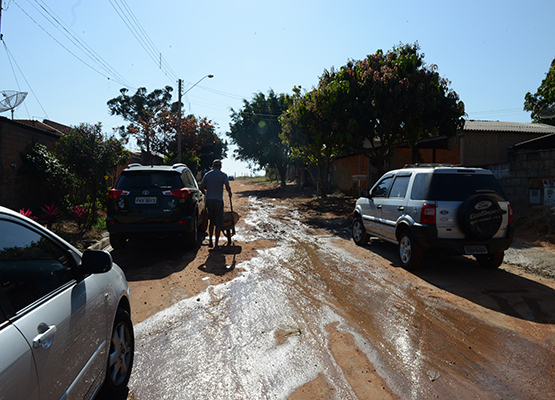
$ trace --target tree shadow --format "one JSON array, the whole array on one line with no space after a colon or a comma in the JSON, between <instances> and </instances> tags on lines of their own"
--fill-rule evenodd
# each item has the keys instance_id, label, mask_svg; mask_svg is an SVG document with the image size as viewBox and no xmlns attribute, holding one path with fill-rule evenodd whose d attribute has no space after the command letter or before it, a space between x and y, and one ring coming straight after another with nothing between
<instances>
[{"instance_id":1,"label":"tree shadow","mask_svg":"<svg viewBox=\"0 0 555 400\"><path fill-rule=\"evenodd\" d=\"M438 288L483 307L502 314L527 321L543 324L555 324L555 307L552 300L555 296L555 290L536 281L515 274L501 268L492 270L480 268L472 256L459 256L453 257L436 254L426 254L421 267L416 271L412 271L413 275ZM373 239L366 247L371 251L390 261L394 267L402 268L397 254L397 246L387 242Z\"/></svg>"}]
</instances>

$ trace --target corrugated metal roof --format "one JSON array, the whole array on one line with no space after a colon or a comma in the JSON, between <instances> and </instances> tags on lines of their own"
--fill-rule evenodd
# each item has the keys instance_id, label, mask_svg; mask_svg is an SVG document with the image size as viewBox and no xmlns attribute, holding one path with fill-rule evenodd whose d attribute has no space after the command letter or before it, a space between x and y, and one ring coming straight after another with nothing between
<instances>
[{"instance_id":1,"label":"corrugated metal roof","mask_svg":"<svg viewBox=\"0 0 555 400\"><path fill-rule=\"evenodd\" d=\"M466 120L463 132L464 131L481 131L514 132L542 134L550 134L555 133L555 126L538 123L522 123L514 122L492 121L488 121Z\"/></svg>"}]
</instances>

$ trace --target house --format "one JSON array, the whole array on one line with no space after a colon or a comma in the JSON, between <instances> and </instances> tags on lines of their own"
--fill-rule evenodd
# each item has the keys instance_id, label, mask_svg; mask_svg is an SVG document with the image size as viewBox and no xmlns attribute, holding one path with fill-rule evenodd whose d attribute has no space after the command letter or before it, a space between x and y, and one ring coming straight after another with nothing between
<instances>
[{"instance_id":1,"label":"house","mask_svg":"<svg viewBox=\"0 0 555 400\"><path fill-rule=\"evenodd\" d=\"M13 120L0 116L0 205L16 210L23 208L33 208L44 204L35 204L37 196L33 194L40 186L40 182L35 182L32 178L17 173L22 164L21 154L26 154L28 147L38 143L43 144L50 151L54 150L55 144L61 135L60 131L52 126L38 121L18 120Z\"/></svg>"},{"instance_id":2,"label":"house","mask_svg":"<svg viewBox=\"0 0 555 400\"><path fill-rule=\"evenodd\" d=\"M555 126L533 123L518 123L494 121L481 121L467 120L463 129L454 137L436 137L420 141L417 145L411 148L402 144L397 147L385 170L400 168L407 164L420 163L432 163L455 164L476 167L487 167L493 164L501 165L509 162L509 149L517 144L548 135L555 134ZM333 188L339 188L342 192L358 195L361 189L370 188L379 178L376 167L370 163L370 158L362 151L336 160L332 167L331 183Z\"/></svg>"}]
</instances>

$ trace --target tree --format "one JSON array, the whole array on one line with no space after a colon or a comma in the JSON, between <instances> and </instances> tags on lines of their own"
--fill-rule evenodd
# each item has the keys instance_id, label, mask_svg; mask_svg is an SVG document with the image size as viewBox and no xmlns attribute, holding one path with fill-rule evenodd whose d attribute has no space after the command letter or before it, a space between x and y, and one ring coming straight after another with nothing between
<instances>
[{"instance_id":1,"label":"tree","mask_svg":"<svg viewBox=\"0 0 555 400\"><path fill-rule=\"evenodd\" d=\"M231 139L231 143L237 145L235 152L238 159L254 164L261 168L267 167L276 168L280 174L281 184L285 186L289 151L289 147L283 143L280 137L282 130L278 118L287 108L289 104L289 99L285 94L276 95L271 88L266 97L262 92L255 94L251 101L243 99L243 109L236 111L232 109L230 130L227 134Z\"/></svg>"},{"instance_id":2,"label":"tree","mask_svg":"<svg viewBox=\"0 0 555 400\"><path fill-rule=\"evenodd\" d=\"M143 87L139 88L132 97L127 94L128 90L123 87L120 91L121 95L108 101L107 104L111 114L120 116L130 124L126 126L121 126L117 128L122 138L127 139L131 136L135 137L138 145L140 149L146 151L147 154L151 154L152 146L152 142L156 140L156 135L160 132L157 128L156 121L160 114L172 108L170 102L172 98L171 92L173 91L173 87L167 86L163 89L157 89L147 94L147 90Z\"/></svg>"},{"instance_id":3,"label":"tree","mask_svg":"<svg viewBox=\"0 0 555 400\"><path fill-rule=\"evenodd\" d=\"M534 95L529 92L525 94L524 110L532 112L531 117L534 122L539 122L551 125L555 125L555 59L553 59L549 70Z\"/></svg>"},{"instance_id":4,"label":"tree","mask_svg":"<svg viewBox=\"0 0 555 400\"><path fill-rule=\"evenodd\" d=\"M211 166L214 159L220 159L225 157L227 148L227 143L222 141L216 133L215 124L206 118L198 118L193 115L189 115L181 119L181 145L182 159L194 174L199 170L207 169ZM153 146L154 150L166 156L166 163L171 163L177 162L178 146L176 137L177 133L178 120L176 112L166 111L160 114L158 120L158 128L160 132Z\"/></svg>"},{"instance_id":5,"label":"tree","mask_svg":"<svg viewBox=\"0 0 555 400\"><path fill-rule=\"evenodd\" d=\"M107 191L107 182L118 166L125 165L128 158L128 153L123 147L122 143L113 137L105 138L101 130L101 124L92 125L83 123L78 126L73 127L66 133L62 135L56 145L56 154L61 163L69 167L82 183L82 187L85 191L91 207L91 218L90 223L94 222L96 215L97 200L105 198Z\"/></svg>"},{"instance_id":6,"label":"tree","mask_svg":"<svg viewBox=\"0 0 555 400\"><path fill-rule=\"evenodd\" d=\"M283 128L282 139L291 149L292 159L305 165L312 178L317 184L318 192L322 198L326 198L328 177L330 173L332 163L335 158L344 154L354 145L349 124L350 114L348 110L348 101L347 97L350 90L349 85L344 81L329 79L329 74L326 70L320 79L319 86L301 96L301 88L294 88L295 96L292 97L292 102L286 112L280 119ZM317 169L317 177L313 176L311 165Z\"/></svg>"},{"instance_id":7,"label":"tree","mask_svg":"<svg viewBox=\"0 0 555 400\"><path fill-rule=\"evenodd\" d=\"M411 147L423 138L439 135L452 136L464 126L464 106L456 93L449 88L450 82L439 76L436 65L426 66L423 60L424 55L419 53L419 47L416 43L412 45L401 45L386 53L380 50L361 61L352 60L338 70L324 71L317 88L297 100L282 120L287 128L287 139L294 153L311 151L313 159L319 156L326 158L355 149L364 149L376 167L379 177L383 172L385 161L390 158L396 146L405 141ZM309 135L308 138L291 140L300 135Z\"/></svg>"}]
</instances>

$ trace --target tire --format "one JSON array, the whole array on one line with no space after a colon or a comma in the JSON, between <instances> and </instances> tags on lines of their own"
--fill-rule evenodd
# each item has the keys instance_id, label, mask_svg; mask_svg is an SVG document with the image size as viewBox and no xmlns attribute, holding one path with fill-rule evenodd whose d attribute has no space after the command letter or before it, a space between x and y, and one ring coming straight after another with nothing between
<instances>
[{"instance_id":1,"label":"tire","mask_svg":"<svg viewBox=\"0 0 555 400\"><path fill-rule=\"evenodd\" d=\"M465 200L461 206L459 213L459 224L463 232L473 239L482 240L489 240L496 234L501 226L504 212L500 207L496 199L490 196L481 194L471 196Z\"/></svg>"},{"instance_id":2,"label":"tire","mask_svg":"<svg viewBox=\"0 0 555 400\"><path fill-rule=\"evenodd\" d=\"M362 219L360 215L357 215L354 220L352 226L352 237L355 243L360 246L367 244L370 238L370 236L366 231L364 227Z\"/></svg>"},{"instance_id":3,"label":"tire","mask_svg":"<svg viewBox=\"0 0 555 400\"><path fill-rule=\"evenodd\" d=\"M479 255L475 256L476 260L480 267L487 269L496 269L502 264L504 256L504 252L502 250L501 252L486 254L488 255Z\"/></svg>"},{"instance_id":4,"label":"tire","mask_svg":"<svg viewBox=\"0 0 555 400\"><path fill-rule=\"evenodd\" d=\"M111 246L114 250L124 249L126 242L126 238L120 234L109 233L110 244Z\"/></svg>"},{"instance_id":5,"label":"tire","mask_svg":"<svg viewBox=\"0 0 555 400\"><path fill-rule=\"evenodd\" d=\"M134 335L132 322L128 312L120 308L116 314L112 334L110 338L110 350L109 350L105 380L100 393L102 398L120 398L126 392L133 364L134 354Z\"/></svg>"},{"instance_id":6,"label":"tire","mask_svg":"<svg viewBox=\"0 0 555 400\"><path fill-rule=\"evenodd\" d=\"M202 222L199 228L199 233L204 234L208 231L207 230L209 223L208 214L206 210L206 208L201 214L201 216Z\"/></svg>"},{"instance_id":7,"label":"tire","mask_svg":"<svg viewBox=\"0 0 555 400\"><path fill-rule=\"evenodd\" d=\"M399 240L399 256L401 263L402 267L410 271L417 270L420 266L422 262L423 256L423 251L419 244L415 241L414 237L410 231L404 230L401 234Z\"/></svg>"},{"instance_id":8,"label":"tire","mask_svg":"<svg viewBox=\"0 0 555 400\"><path fill-rule=\"evenodd\" d=\"M193 218L192 225L192 232L186 233L184 236L186 246L191 249L195 249L198 245L198 219L196 211L195 213L192 218Z\"/></svg>"}]
</instances>

